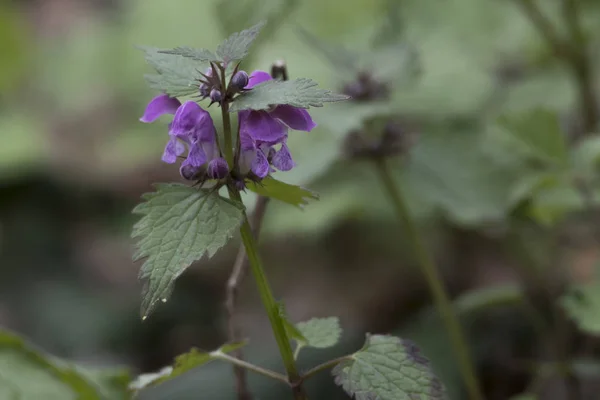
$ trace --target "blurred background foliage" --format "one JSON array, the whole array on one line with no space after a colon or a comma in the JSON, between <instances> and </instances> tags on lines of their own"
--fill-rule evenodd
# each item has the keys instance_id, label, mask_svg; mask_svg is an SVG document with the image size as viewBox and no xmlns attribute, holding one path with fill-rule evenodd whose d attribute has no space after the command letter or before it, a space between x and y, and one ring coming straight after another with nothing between
<instances>
[{"instance_id":1,"label":"blurred background foliage","mask_svg":"<svg viewBox=\"0 0 600 400\"><path fill-rule=\"evenodd\" d=\"M226 340L224 287L238 248L234 242L212 260L199 262L179 279L172 299L142 324L138 316L140 286L131 256L131 209L155 181L180 181L177 167L160 163L166 124L143 125L138 120L153 93L142 79L148 68L135 45L215 47L225 36L268 17L269 21L243 68L268 70L274 60L285 59L291 77L310 77L325 87L341 91L365 72L387 87L389 97L312 110L319 127L309 134L293 132L288 142L299 167L277 178L318 191L321 199L302 210L271 202L260 241L271 278L293 321L319 316L340 315L345 339L334 349L304 353L300 360L302 368L361 347L364 332L391 332L414 340L431 360L453 399L465 398L448 341L372 166L346 157L348 134L393 119L410 140L410 150L393 162L394 170L454 296L468 332L487 399L507 399L527 391L532 398L566 399L559 369L539 363L552 358L554 329L538 330L526 310L529 298L540 300L535 309L552 314L556 299L575 318L564 323L571 339L564 345L586 393L596 393L598 382L599 286L594 268L599 248L598 216L600 139L584 129L578 108L578 91L570 70L556 56L513 1L503 0L139 0L3 0L0 9L0 325L20 333L46 351L85 367L128 367L131 375L158 370L192 346L214 349ZM215 362L141 394L142 399L234 399L231 367ZM251 278L242 286L240 320L250 341L248 359L278 369L280 362ZM600 2L581 0L581 22L595 72L600 64ZM347 399L325 373L307 385L312 399ZM249 376L258 399L280 399L288 390L257 376ZM558 0L543 0L543 10L564 32ZM14 361L9 351L0 354L0 365L32 369L30 360ZM69 398L57 387L53 399Z\"/></svg>"}]
</instances>

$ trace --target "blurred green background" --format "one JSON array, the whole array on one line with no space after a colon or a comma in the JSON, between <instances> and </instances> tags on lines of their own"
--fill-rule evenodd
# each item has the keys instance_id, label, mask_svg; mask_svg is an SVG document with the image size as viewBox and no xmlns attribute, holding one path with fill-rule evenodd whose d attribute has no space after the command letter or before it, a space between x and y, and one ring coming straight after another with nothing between
<instances>
[{"instance_id":1,"label":"blurred green background","mask_svg":"<svg viewBox=\"0 0 600 400\"><path fill-rule=\"evenodd\" d=\"M223 290L237 252L237 238L213 259L197 262L179 279L172 299L143 324L139 317L140 290L130 234L135 218L130 211L153 182L180 181L178 167L160 162L167 130L165 121L147 126L137 121L154 93L142 78L150 70L135 45L215 47L223 38L266 17L270 22L243 69L268 69L274 60L285 59L291 77L307 77L338 91L354 79L359 63L345 67L326 58L342 48L367 58L363 68L381 71L381 79L393 89L388 101L333 105L311 112L319 127L309 134L292 132L289 143L298 167L289 173L276 173L276 178L316 190L322 198L302 210L271 202L260 242L272 283L294 322L317 316L339 315L345 332L343 342L331 351L307 351L300 358L302 368L361 347L365 332L398 334L414 340L433 363L453 399L466 399L444 331L431 308L427 290L371 164L346 160L342 151L345 136L372 117L395 116L418 138L407 156L394 163L394 169L453 296L498 287L502 304L489 310L479 297L463 299L463 315L487 399L507 399L526 390L537 369L523 368L523 360L547 356L518 304L521 278L514 266L522 261L519 244L527 247L546 277L558 288L591 277L598 247L596 237L598 188L594 166L600 153L596 138L582 131L577 109L578 92L570 74L512 1L502 0L93 0L0 0L0 325L20 333L50 353L85 365L130 367L131 374L156 371L193 346L211 350L227 340ZM140 394L142 399L235 399L230 366L214 363ZM241 291L240 322L251 341L247 358L276 369L282 366L252 279L245 280ZM582 20L596 72L600 39L600 2L582 0ZM312 399L348 398L325 373L307 385ZM286 388L253 376L249 377L257 399L278 399L288 395ZM565 399L559 382L551 376L533 389L544 399ZM512 131L527 131L516 139L497 126L497 118L505 114L521 116ZM588 203L564 176L588 178L592 194ZM561 152L570 162L559 174L543 162ZM544 11L561 27L559 0L544 0ZM325 52L305 37L301 28L330 47ZM557 136L559 150L547 143L546 130ZM376 60L368 51L384 49ZM551 125L557 115L562 131ZM599 383L593 376L585 390ZM589 349L580 354L594 357Z\"/></svg>"}]
</instances>

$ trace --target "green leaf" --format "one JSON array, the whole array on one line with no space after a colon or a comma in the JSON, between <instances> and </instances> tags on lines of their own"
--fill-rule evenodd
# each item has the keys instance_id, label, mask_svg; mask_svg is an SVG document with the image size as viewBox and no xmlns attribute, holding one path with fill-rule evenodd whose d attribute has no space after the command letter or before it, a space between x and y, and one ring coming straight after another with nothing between
<instances>
[{"instance_id":1,"label":"green leaf","mask_svg":"<svg viewBox=\"0 0 600 400\"><path fill-rule=\"evenodd\" d=\"M128 370L121 368L113 368L109 369L105 368L92 368L76 366L77 371L90 382L95 386L102 399L113 400L130 399L129 386L131 378Z\"/></svg>"},{"instance_id":2,"label":"green leaf","mask_svg":"<svg viewBox=\"0 0 600 400\"><path fill-rule=\"evenodd\" d=\"M596 335L600 335L600 284L596 283L591 284L575 286L560 298L560 303L567 313L576 323L580 330L589 334Z\"/></svg>"},{"instance_id":3,"label":"green leaf","mask_svg":"<svg viewBox=\"0 0 600 400\"><path fill-rule=\"evenodd\" d=\"M493 307L507 306L519 304L523 301L524 297L522 288L518 285L512 284L505 284L496 286L476 289L472 290L461 296L454 302L455 308L459 314L464 314L471 315L478 312L484 312Z\"/></svg>"},{"instance_id":4,"label":"green leaf","mask_svg":"<svg viewBox=\"0 0 600 400\"><path fill-rule=\"evenodd\" d=\"M100 382L97 376L92 376L93 373L82 368L47 355L36 349L16 335L9 332L0 330L0 398L13 399L21 399L92 400L111 400L125 397L125 386L113 387L109 398L107 391L106 382Z\"/></svg>"},{"instance_id":5,"label":"green leaf","mask_svg":"<svg viewBox=\"0 0 600 400\"><path fill-rule=\"evenodd\" d=\"M318 200L319 198L318 194L298 186L288 184L277 180L269 176L268 176L259 183L251 182L246 185L248 189L262 196L268 197L302 208L306 205L310 199Z\"/></svg>"},{"instance_id":6,"label":"green leaf","mask_svg":"<svg viewBox=\"0 0 600 400\"><path fill-rule=\"evenodd\" d=\"M185 96L197 92L198 88L198 84L197 80L201 78L199 70L202 68L202 64L195 60L178 55L162 53L161 49L149 47L139 47L145 54L145 59L159 74L144 75L151 88L155 89L173 96Z\"/></svg>"},{"instance_id":7,"label":"green leaf","mask_svg":"<svg viewBox=\"0 0 600 400\"><path fill-rule=\"evenodd\" d=\"M350 50L339 44L332 44L320 39L302 27L298 27L297 31L300 37L310 46L322 54L336 71L339 71L346 74L348 78L354 77L360 70L359 64L360 60L360 53L355 50Z\"/></svg>"},{"instance_id":8,"label":"green leaf","mask_svg":"<svg viewBox=\"0 0 600 400\"><path fill-rule=\"evenodd\" d=\"M198 189L179 184L156 184L157 191L143 196L146 201L135 208L133 212L144 216L134 227L132 237L139 237L138 248L134 260L147 258L140 271L140 279L148 279L143 291L142 316L145 319L159 301L165 302L172 291L175 279L193 262L200 259L206 253L210 258L230 239L242 221L243 206L221 197L217 193Z\"/></svg>"},{"instance_id":9,"label":"green leaf","mask_svg":"<svg viewBox=\"0 0 600 400\"><path fill-rule=\"evenodd\" d=\"M375 399L380 400L445 399L445 391L442 384L432 371L428 360L420 354L419 350L412 342L392 336L382 335L368 335L365 345L361 350L350 356L349 360L341 362L333 370L336 384L342 386L347 393L359 400Z\"/></svg>"},{"instance_id":10,"label":"green leaf","mask_svg":"<svg viewBox=\"0 0 600 400\"><path fill-rule=\"evenodd\" d=\"M218 349L213 352L214 353L218 352L223 353L229 353L239 349L247 345L247 341L240 341L242 342L228 343L227 343L223 345Z\"/></svg>"},{"instance_id":11,"label":"green leaf","mask_svg":"<svg viewBox=\"0 0 600 400\"><path fill-rule=\"evenodd\" d=\"M421 203L434 205L455 222L464 225L478 225L485 221L497 221L502 219L512 207L510 192L516 178L523 171L518 164L501 163L483 151L481 138L475 128L471 129L467 128L459 129L433 127L422 136L414 147L403 171L401 166L395 167L399 175L403 173L405 181L401 183L414 193Z\"/></svg>"},{"instance_id":12,"label":"green leaf","mask_svg":"<svg viewBox=\"0 0 600 400\"><path fill-rule=\"evenodd\" d=\"M172 379L218 358L219 354L227 353L238 349L246 345L246 342L225 344L215 351L207 352L193 348L188 352L180 355L176 357L174 366L168 366L155 373L149 373L140 375L135 381L131 383L130 388L136 390L140 390L146 387L164 382Z\"/></svg>"},{"instance_id":13,"label":"green leaf","mask_svg":"<svg viewBox=\"0 0 600 400\"><path fill-rule=\"evenodd\" d=\"M507 115L499 119L499 125L501 132L509 140L508 145L513 145L516 151L546 163L563 167L567 167L569 160L569 156L565 136L561 129L557 114L550 111L541 109L536 109L524 113Z\"/></svg>"},{"instance_id":14,"label":"green leaf","mask_svg":"<svg viewBox=\"0 0 600 400\"><path fill-rule=\"evenodd\" d=\"M295 340L300 343L302 342L306 342L307 340L300 331L289 319L283 303L278 303L278 308L279 316L283 324L287 334L289 338Z\"/></svg>"},{"instance_id":15,"label":"green leaf","mask_svg":"<svg viewBox=\"0 0 600 400\"><path fill-rule=\"evenodd\" d=\"M296 324L297 328L305 339L305 342L300 344L304 346L322 349L335 346L339 341L342 331L340 326L338 317L329 317L327 318L313 318L307 321Z\"/></svg>"},{"instance_id":16,"label":"green leaf","mask_svg":"<svg viewBox=\"0 0 600 400\"><path fill-rule=\"evenodd\" d=\"M265 21L262 21L257 24L243 31L234 33L221 44L217 47L216 54L223 62L228 63L235 60L241 60L247 56L250 47L258 35L261 29L265 25Z\"/></svg>"},{"instance_id":17,"label":"green leaf","mask_svg":"<svg viewBox=\"0 0 600 400\"><path fill-rule=\"evenodd\" d=\"M244 57L245 64L252 63L253 56L257 55L257 50L260 46L273 37L287 21L294 11L300 4L301 0L268 0L264 1L248 0L219 0L215 5L215 14L220 24L222 32L226 35L239 31L262 20L268 21L261 30L260 35L253 41L254 51Z\"/></svg>"},{"instance_id":18,"label":"green leaf","mask_svg":"<svg viewBox=\"0 0 600 400\"><path fill-rule=\"evenodd\" d=\"M129 388L132 390L137 391L156 383L163 378L168 378L173 371L173 367L168 366L163 368L159 371L154 373L148 373L139 375L134 381L130 383Z\"/></svg>"},{"instance_id":19,"label":"green leaf","mask_svg":"<svg viewBox=\"0 0 600 400\"><path fill-rule=\"evenodd\" d=\"M177 47L173 49L161 50L157 51L162 54L166 54L179 56L192 59L193 60L201 62L207 62L214 61L218 60L216 56L210 51L206 49L198 49L185 46L181 47Z\"/></svg>"},{"instance_id":20,"label":"green leaf","mask_svg":"<svg viewBox=\"0 0 600 400\"><path fill-rule=\"evenodd\" d=\"M322 107L324 103L341 101L349 99L347 95L335 94L328 90L320 89L316 88L317 83L308 78L299 78L294 80L286 81L272 80L264 82L254 87L250 90L242 94L234 100L229 111L235 112L247 109L258 110L268 109L272 105L289 105L301 108L318 107Z\"/></svg>"},{"instance_id":21,"label":"green leaf","mask_svg":"<svg viewBox=\"0 0 600 400\"><path fill-rule=\"evenodd\" d=\"M589 180L593 180L598 172L600 164L600 135L595 135L591 136L588 136L581 140L571 152L571 158L574 172L578 174L581 178L585 178Z\"/></svg>"},{"instance_id":22,"label":"green leaf","mask_svg":"<svg viewBox=\"0 0 600 400\"><path fill-rule=\"evenodd\" d=\"M299 34L308 44L322 54L331 64L339 78L343 80L356 80L358 75L368 71L371 76L379 81L397 85L400 81L409 82L403 78L414 77L416 70L416 58L414 50L405 44L396 42L368 49L356 49L354 45L352 50L345 48L341 45L328 43L314 36L304 29L299 28ZM414 78L409 81L414 83Z\"/></svg>"}]
</instances>

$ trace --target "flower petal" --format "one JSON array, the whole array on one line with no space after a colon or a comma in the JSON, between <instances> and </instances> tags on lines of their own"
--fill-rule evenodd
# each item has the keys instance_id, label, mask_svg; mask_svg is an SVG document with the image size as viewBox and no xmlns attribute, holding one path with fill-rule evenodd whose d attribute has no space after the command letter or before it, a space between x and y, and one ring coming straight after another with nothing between
<instances>
[{"instance_id":1,"label":"flower petal","mask_svg":"<svg viewBox=\"0 0 600 400\"><path fill-rule=\"evenodd\" d=\"M251 170L257 177L262 178L266 177L268 174L270 169L268 161L266 157L262 151L256 151L256 156L253 161L251 166Z\"/></svg>"},{"instance_id":2,"label":"flower petal","mask_svg":"<svg viewBox=\"0 0 600 400\"><path fill-rule=\"evenodd\" d=\"M247 115L239 120L242 125L240 129L245 131L256 141L262 141L272 143L278 143L287 135L287 127L282 123L274 118L265 111L248 111Z\"/></svg>"},{"instance_id":3,"label":"flower petal","mask_svg":"<svg viewBox=\"0 0 600 400\"><path fill-rule=\"evenodd\" d=\"M312 119L307 110L287 105L278 105L270 114L274 117L279 119L292 129L309 132L317 125Z\"/></svg>"},{"instance_id":4,"label":"flower petal","mask_svg":"<svg viewBox=\"0 0 600 400\"><path fill-rule=\"evenodd\" d=\"M219 157L214 159L210 161L208 165L207 172L209 178L214 179L223 179L228 175L229 171L228 164L223 158Z\"/></svg>"},{"instance_id":5,"label":"flower petal","mask_svg":"<svg viewBox=\"0 0 600 400\"><path fill-rule=\"evenodd\" d=\"M181 165L193 165L191 166L199 167L206 163L207 159L205 154L201 147L197 143L193 143L190 148L188 155L186 159Z\"/></svg>"},{"instance_id":6,"label":"flower petal","mask_svg":"<svg viewBox=\"0 0 600 400\"><path fill-rule=\"evenodd\" d=\"M171 164L175 162L177 158L177 156L181 155L185 151L185 147L182 143L178 141L176 137L172 136L165 146L164 152L162 156L162 160L167 163Z\"/></svg>"},{"instance_id":7,"label":"flower petal","mask_svg":"<svg viewBox=\"0 0 600 400\"><path fill-rule=\"evenodd\" d=\"M178 108L171 126L170 133L176 136L180 136L197 135L207 130L214 130L214 126L208 112L202 109L198 104L193 101L188 101Z\"/></svg>"},{"instance_id":8,"label":"flower petal","mask_svg":"<svg viewBox=\"0 0 600 400\"><path fill-rule=\"evenodd\" d=\"M289 149L285 143L283 143L281 148L274 156L272 160L272 165L276 168L281 171L288 171L292 169L296 165L293 160Z\"/></svg>"},{"instance_id":9,"label":"flower petal","mask_svg":"<svg viewBox=\"0 0 600 400\"><path fill-rule=\"evenodd\" d=\"M144 115L140 119L141 122L148 123L154 122L156 120L161 116L165 114L175 114L177 110L182 104L175 98L173 98L165 94L162 94L152 99L146 108Z\"/></svg>"},{"instance_id":10,"label":"flower petal","mask_svg":"<svg viewBox=\"0 0 600 400\"><path fill-rule=\"evenodd\" d=\"M266 81L271 80L273 79L270 74L264 71L257 70L257 71L252 72L252 73L249 78L248 84L246 85L245 89L250 89L255 86Z\"/></svg>"}]
</instances>

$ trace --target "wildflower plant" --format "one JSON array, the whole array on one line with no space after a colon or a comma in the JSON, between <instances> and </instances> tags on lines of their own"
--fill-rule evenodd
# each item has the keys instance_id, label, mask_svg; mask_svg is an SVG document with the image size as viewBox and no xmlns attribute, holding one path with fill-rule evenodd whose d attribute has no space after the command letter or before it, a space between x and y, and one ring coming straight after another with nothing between
<instances>
[{"instance_id":1,"label":"wildflower plant","mask_svg":"<svg viewBox=\"0 0 600 400\"><path fill-rule=\"evenodd\" d=\"M320 371L332 368L336 383L358 399L436 399L445 397L443 387L433 374L427 361L412 342L386 335L368 335L364 348L353 354L329 361L303 372L296 365L297 356L304 347L323 348L334 346L342 332L337 317L317 318L296 324L288 320L283 305L276 301L264 271L253 231L240 193L246 190L296 206L304 205L307 198L316 198L315 194L305 189L284 183L273 176L276 171L284 172L294 169L293 150L287 147L289 131L310 132L317 124L308 111L310 107L320 107L327 103L347 100L348 96L321 89L310 78L276 79L265 71L245 72L240 65L264 23L260 23L250 28L233 34L213 51L186 47L170 49L142 48L150 65L156 70L156 74L146 76L148 83L160 93L150 101L140 120L145 123L159 123L171 114L162 161L178 165L181 176L190 183L162 183L156 185L156 190L143 196L144 201L133 210L142 216L134 227L133 236L138 239L135 260L144 260L139 277L145 281L142 297L141 314L143 320L147 319L157 306L168 301L176 279L195 261L212 256L239 231L246 255L285 367L285 374L268 370L233 356L245 343L227 343L215 351L206 352L195 349L176 358L174 366L163 369L160 373L142 376L131 386L137 390L165 381L212 360L222 360L244 369L270 377L289 385L293 399L308 399L303 382ZM218 132L206 108L214 105L220 108L223 130ZM237 118L237 130L233 129L232 118Z\"/></svg>"}]
</instances>

